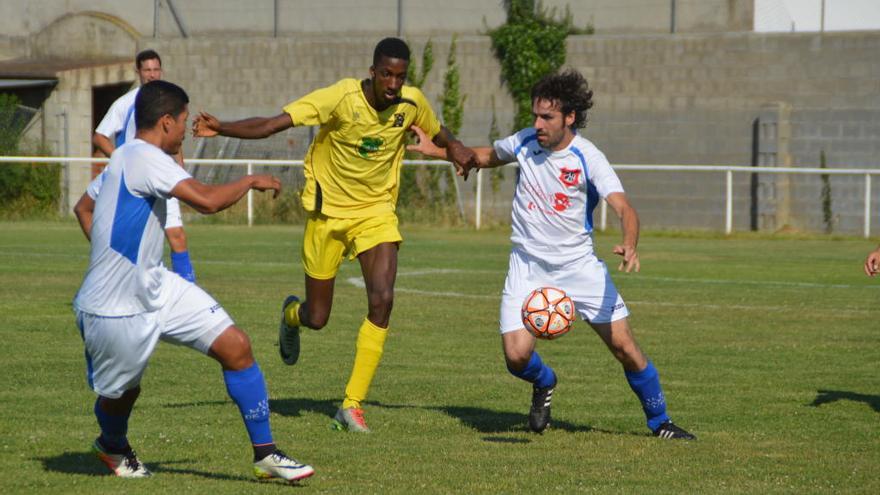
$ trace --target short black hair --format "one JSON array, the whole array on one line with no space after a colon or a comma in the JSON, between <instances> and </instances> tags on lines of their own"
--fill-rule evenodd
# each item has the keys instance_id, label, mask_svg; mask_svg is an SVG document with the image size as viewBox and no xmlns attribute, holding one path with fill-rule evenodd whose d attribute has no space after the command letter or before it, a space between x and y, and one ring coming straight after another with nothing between
<instances>
[{"instance_id":1,"label":"short black hair","mask_svg":"<svg viewBox=\"0 0 880 495\"><path fill-rule=\"evenodd\" d=\"M151 49L147 49L138 53L135 60L136 64L136 69L140 69L144 61L154 59L158 60L160 67L162 63L161 58L157 52Z\"/></svg>"},{"instance_id":2,"label":"short black hair","mask_svg":"<svg viewBox=\"0 0 880 495\"><path fill-rule=\"evenodd\" d=\"M380 41L375 48L373 58L373 66L377 65L383 56L390 58L402 59L408 62L410 59L410 50L407 44L401 39L392 37L388 37Z\"/></svg>"},{"instance_id":3,"label":"short black hair","mask_svg":"<svg viewBox=\"0 0 880 495\"><path fill-rule=\"evenodd\" d=\"M177 118L185 109L189 101L188 95L182 88L172 83L161 80L154 80L142 86L138 92L135 101L135 124L137 130L153 128L162 116L167 115Z\"/></svg>"},{"instance_id":4,"label":"short black hair","mask_svg":"<svg viewBox=\"0 0 880 495\"><path fill-rule=\"evenodd\" d=\"M593 93L584 77L573 68L560 73L554 73L546 76L533 86L531 93L532 102L541 99L553 102L559 106L563 116L575 111L575 120L572 127L576 129L585 127L587 120L587 112L593 105L592 99Z\"/></svg>"}]
</instances>

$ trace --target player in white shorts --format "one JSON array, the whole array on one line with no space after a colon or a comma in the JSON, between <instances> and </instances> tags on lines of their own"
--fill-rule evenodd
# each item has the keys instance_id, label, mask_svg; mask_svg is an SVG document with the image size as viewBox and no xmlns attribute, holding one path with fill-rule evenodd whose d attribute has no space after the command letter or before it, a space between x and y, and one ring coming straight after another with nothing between
<instances>
[{"instance_id":1,"label":"player in white shorts","mask_svg":"<svg viewBox=\"0 0 880 495\"><path fill-rule=\"evenodd\" d=\"M247 335L235 325L222 306L198 286L173 274L162 265L163 239L168 198L177 197L202 213L214 213L232 205L251 189L280 191L280 180L268 175L247 176L226 184L212 186L197 182L169 156L179 152L186 129L188 96L180 87L158 79L143 86L135 101L137 136L114 152L104 174L102 190L97 197L93 215L85 215L82 227L91 240L90 264L73 303L84 344L89 385L98 395L94 409L101 433L92 446L96 454L117 476L142 477L151 475L130 447L127 437L128 421L150 356L159 340L190 347L220 362L228 393L239 409L253 447L255 475L260 478L278 477L291 482L314 474L314 469L289 457L275 447L269 422L269 401L264 378L254 358Z\"/></svg>"},{"instance_id":2,"label":"player in white shorts","mask_svg":"<svg viewBox=\"0 0 880 495\"><path fill-rule=\"evenodd\" d=\"M511 374L533 384L532 406L529 415L529 427L536 432L543 432L549 424L552 395L557 383L556 373L543 362L535 349L536 338L524 328L520 313L524 299L534 288L553 285L565 290L572 299L579 315L592 327L623 366L626 378L641 403L651 432L661 438L695 439L691 434L671 422L656 368L639 349L628 323L628 311L609 274L604 262L596 257L593 248L593 210L601 198L605 199L621 219L624 240L612 250L623 258L620 268L627 272L638 271L640 266L637 250L639 223L636 211L630 204L618 178L605 157L591 142L577 134L577 129L585 127L588 109L592 106L592 93L585 79L575 70L543 77L531 90L534 126L495 142L493 147L475 148L476 160L469 168L491 168L515 161L520 165L512 211L512 248L500 311L500 328L507 367ZM421 130L415 129L421 141L409 149L431 156L445 158L445 153L422 136Z\"/></svg>"},{"instance_id":3,"label":"player in white shorts","mask_svg":"<svg viewBox=\"0 0 880 495\"><path fill-rule=\"evenodd\" d=\"M109 158L115 149L134 138L135 131L134 104L140 85L116 100L112 105L98 126L93 136L93 144ZM171 248L172 270L191 282L195 282L195 275L188 252L188 245L184 229L178 199L170 198L167 202L167 219L165 225L165 234ZM162 78L162 68L160 55L152 50L143 50L136 55L135 68L141 85ZM91 217L97 196L103 182L103 174L98 174L73 209L77 217ZM175 158L179 164L183 165L182 153L178 153Z\"/></svg>"}]
</instances>

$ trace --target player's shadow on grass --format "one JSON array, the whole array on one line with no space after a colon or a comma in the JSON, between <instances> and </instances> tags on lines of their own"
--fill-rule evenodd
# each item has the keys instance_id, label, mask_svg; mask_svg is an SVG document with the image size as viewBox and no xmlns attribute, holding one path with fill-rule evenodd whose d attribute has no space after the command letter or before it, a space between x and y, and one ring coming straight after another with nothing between
<instances>
[{"instance_id":1,"label":"player's shadow on grass","mask_svg":"<svg viewBox=\"0 0 880 495\"><path fill-rule=\"evenodd\" d=\"M33 458L42 463L44 470L69 474L76 474L90 476L109 476L111 472L90 452L66 452L57 456ZM194 470L190 469L171 467L171 465L191 462L191 460L182 460L178 461L154 461L145 463L150 471L154 473L168 473L194 475L212 479L232 481L244 481L251 482L257 480L244 476L235 476Z\"/></svg>"},{"instance_id":2,"label":"player's shadow on grass","mask_svg":"<svg viewBox=\"0 0 880 495\"><path fill-rule=\"evenodd\" d=\"M829 390L818 390L816 398L809 406L818 407L824 404L830 403L842 400L847 400L864 403L870 406L876 412L880 413L880 396L863 394L853 392Z\"/></svg>"},{"instance_id":3,"label":"player's shadow on grass","mask_svg":"<svg viewBox=\"0 0 880 495\"><path fill-rule=\"evenodd\" d=\"M527 426L529 417L525 414L503 411L499 411L483 408L467 406L425 406L394 404L387 404L371 401L370 404L386 408L418 408L440 412L457 419L465 425L481 433L492 434L530 431ZM623 434L623 432L616 432L597 429L589 425L582 425L556 419L552 419L551 428L555 430L561 430L569 432L597 432L613 434ZM504 442L505 440L492 437L486 437L487 440Z\"/></svg>"},{"instance_id":4,"label":"player's shadow on grass","mask_svg":"<svg viewBox=\"0 0 880 495\"><path fill-rule=\"evenodd\" d=\"M336 413L339 400L319 400L302 398L300 399L270 399L270 408L271 412L285 416L300 417L305 412L312 412L322 414L331 417ZM223 401L203 401L184 403L167 404L165 407L172 408L181 408L211 406L215 406L233 404L231 400Z\"/></svg>"},{"instance_id":5,"label":"player's shadow on grass","mask_svg":"<svg viewBox=\"0 0 880 495\"><path fill-rule=\"evenodd\" d=\"M274 413L280 414L285 416L300 417L305 412L311 412L321 414L330 417L334 416L339 406L339 400L319 400L302 398L296 399L270 399L270 410Z\"/></svg>"}]
</instances>

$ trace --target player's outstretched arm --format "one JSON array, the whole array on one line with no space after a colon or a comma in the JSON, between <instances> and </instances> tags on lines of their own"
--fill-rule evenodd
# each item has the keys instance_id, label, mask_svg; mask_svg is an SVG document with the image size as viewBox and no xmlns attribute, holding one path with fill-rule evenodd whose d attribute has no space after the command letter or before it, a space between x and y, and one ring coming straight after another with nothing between
<instances>
[{"instance_id":1,"label":"player's outstretched arm","mask_svg":"<svg viewBox=\"0 0 880 495\"><path fill-rule=\"evenodd\" d=\"M271 117L253 117L230 122L223 122L207 112L200 112L193 121L192 132L194 137L211 137L219 135L244 139L258 139L267 137L292 127L293 124L289 114L284 113Z\"/></svg>"},{"instance_id":2,"label":"player's outstretched arm","mask_svg":"<svg viewBox=\"0 0 880 495\"><path fill-rule=\"evenodd\" d=\"M198 211L203 214L212 214L223 210L234 204L239 200L251 189L262 191L272 190L274 199L281 190L281 183L279 179L270 175L249 175L229 183L218 185L208 185L191 178L180 182L171 190L171 195L183 201Z\"/></svg>"},{"instance_id":3,"label":"player's outstretched arm","mask_svg":"<svg viewBox=\"0 0 880 495\"><path fill-rule=\"evenodd\" d=\"M430 140L422 129L417 126L412 126L411 129L416 135L418 139L418 143L413 145L408 145L406 150L417 152L426 156L448 160L449 149L437 146L434 141ZM492 147L477 147L473 148L467 148L473 153L473 157L463 174L459 169L459 175L466 175L471 168L490 168L502 165L506 162L499 160Z\"/></svg>"},{"instance_id":4,"label":"player's outstretched arm","mask_svg":"<svg viewBox=\"0 0 880 495\"><path fill-rule=\"evenodd\" d=\"M868 254L865 261L864 266L864 270L867 276L873 277L880 273L880 245L878 248Z\"/></svg>"},{"instance_id":5,"label":"player's outstretched arm","mask_svg":"<svg viewBox=\"0 0 880 495\"><path fill-rule=\"evenodd\" d=\"M74 213L86 238L90 241L90 234L93 222L93 216L95 205L95 200L90 197L88 193L84 193L74 207Z\"/></svg>"},{"instance_id":6,"label":"player's outstretched arm","mask_svg":"<svg viewBox=\"0 0 880 495\"><path fill-rule=\"evenodd\" d=\"M623 233L623 239L621 244L614 246L613 252L623 257L618 269L628 273L633 271L640 272L640 263L637 251L637 247L639 235L639 219L636 211L630 204L625 194L620 192L610 194L606 197L606 201L614 210L620 219Z\"/></svg>"}]
</instances>

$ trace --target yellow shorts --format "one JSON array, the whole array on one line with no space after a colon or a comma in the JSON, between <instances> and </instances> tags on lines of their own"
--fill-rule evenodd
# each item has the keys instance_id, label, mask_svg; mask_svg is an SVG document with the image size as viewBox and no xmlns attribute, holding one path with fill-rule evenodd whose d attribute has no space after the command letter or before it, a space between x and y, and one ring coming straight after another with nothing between
<instances>
[{"instance_id":1,"label":"yellow shorts","mask_svg":"<svg viewBox=\"0 0 880 495\"><path fill-rule=\"evenodd\" d=\"M327 280L335 277L344 258L353 259L361 253L383 243L402 243L402 237L398 229L397 215L392 212L378 216L357 218L332 218L319 213L311 213L306 221L302 253L302 260L305 273L314 279Z\"/></svg>"}]
</instances>

